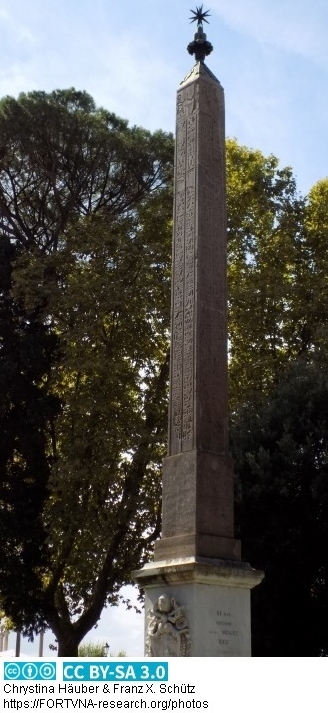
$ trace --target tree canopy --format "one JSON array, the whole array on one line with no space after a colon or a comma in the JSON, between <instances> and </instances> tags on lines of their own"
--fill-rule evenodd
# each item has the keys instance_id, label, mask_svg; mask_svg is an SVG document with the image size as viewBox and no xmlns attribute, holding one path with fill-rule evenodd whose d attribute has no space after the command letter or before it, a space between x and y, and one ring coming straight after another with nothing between
<instances>
[{"instance_id":1,"label":"tree canopy","mask_svg":"<svg viewBox=\"0 0 328 713\"><path fill-rule=\"evenodd\" d=\"M265 570L265 578L261 585L253 591L252 630L253 656L328 656L328 559L327 546L328 524L328 388L327 365L309 364L301 359L288 368L269 396L253 397L235 418L233 433L234 454L237 476L237 515L243 547L243 557L255 567Z\"/></svg>"},{"instance_id":2,"label":"tree canopy","mask_svg":"<svg viewBox=\"0 0 328 713\"><path fill-rule=\"evenodd\" d=\"M3 305L22 312L16 317L4 314L3 329L13 333L11 343L4 332L0 350L0 361L4 426L9 413L14 422L12 444L8 438L2 459L1 522L2 541L0 598L16 626L29 633L48 624L59 642L59 655L72 654L91 627L95 625L106 602L116 603L120 586L129 579L131 569L139 565L159 531L160 469L166 421L166 395L168 368L169 271L173 141L169 135L144 131L96 107L89 95L71 90L49 94L37 92L3 100L0 106L0 242L8 256L2 295ZM8 352L19 351L16 361L11 360L12 388L8 388ZM20 409L21 438L16 410ZM13 551L18 553L13 570Z\"/></svg>"},{"instance_id":3,"label":"tree canopy","mask_svg":"<svg viewBox=\"0 0 328 713\"><path fill-rule=\"evenodd\" d=\"M252 594L253 656L327 656L327 562L325 542L328 523L327 473L327 306L328 180L318 181L306 199L299 196L290 169L280 169L276 160L229 141L228 148L229 263L230 307L230 380L232 419L232 444L237 476L237 521L243 548L243 558L266 573L264 581Z\"/></svg>"},{"instance_id":4,"label":"tree canopy","mask_svg":"<svg viewBox=\"0 0 328 713\"><path fill-rule=\"evenodd\" d=\"M268 393L290 362L303 355L311 359L314 352L327 348L327 250L328 180L317 182L306 199L299 195L291 168L279 168L278 160L273 156L265 157L261 152L240 146L233 140L228 140L227 147L228 183L227 188L228 214L229 338L230 342L229 359L230 402L232 410L253 392Z\"/></svg>"},{"instance_id":5,"label":"tree canopy","mask_svg":"<svg viewBox=\"0 0 328 713\"><path fill-rule=\"evenodd\" d=\"M277 375L286 363L301 350L301 326L299 322L297 308L297 283L301 279L302 263L304 211L304 201L298 196L294 179L290 168L280 169L276 157L265 157L258 151L239 146L234 140L228 143L228 209L229 223L228 246L230 307L229 335L230 341L230 356L229 373L232 408L254 390L261 392L269 389Z\"/></svg>"}]
</instances>

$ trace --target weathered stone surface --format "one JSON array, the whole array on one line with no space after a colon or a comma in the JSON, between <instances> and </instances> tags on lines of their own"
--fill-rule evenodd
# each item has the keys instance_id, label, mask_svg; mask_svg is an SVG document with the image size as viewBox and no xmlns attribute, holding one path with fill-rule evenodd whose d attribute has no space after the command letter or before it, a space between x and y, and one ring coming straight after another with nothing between
<instances>
[{"instance_id":1,"label":"weathered stone surface","mask_svg":"<svg viewBox=\"0 0 328 713\"><path fill-rule=\"evenodd\" d=\"M146 565L142 571L134 574L140 586L145 587L146 596L145 639L149 642L149 630L152 624L152 612L157 605L158 599L165 596L175 599L183 613L188 639L187 653L176 654L173 646L169 647L162 639L165 650L160 651L161 640L157 641L156 656L173 656L177 655L200 656L241 656L250 657L251 653L250 590L259 584L263 575L246 564L202 558L180 558L180 559Z\"/></svg>"},{"instance_id":2,"label":"weathered stone surface","mask_svg":"<svg viewBox=\"0 0 328 713\"><path fill-rule=\"evenodd\" d=\"M225 162L224 95L222 87L204 65L198 64L178 90L177 105L173 254L172 299L172 341L168 456L196 449L224 453L228 450L227 403L227 329L226 250Z\"/></svg>"},{"instance_id":3,"label":"weathered stone surface","mask_svg":"<svg viewBox=\"0 0 328 713\"><path fill-rule=\"evenodd\" d=\"M197 556L219 558L230 560L240 561L241 557L241 541L231 538L226 538L196 533L186 535L180 535L175 537L163 538L159 540L155 543L155 555L154 560L159 563L164 560L169 560L177 556L177 551L181 557Z\"/></svg>"},{"instance_id":4,"label":"weathered stone surface","mask_svg":"<svg viewBox=\"0 0 328 713\"><path fill-rule=\"evenodd\" d=\"M240 546L234 539L233 501L233 468L228 448L227 354L226 225L224 94L221 85L204 64L198 62L179 88L177 99L174 224L173 239L172 315L168 457L163 462L163 516L162 539L156 544L155 559L182 554L240 559Z\"/></svg>"},{"instance_id":5,"label":"weathered stone surface","mask_svg":"<svg viewBox=\"0 0 328 713\"><path fill-rule=\"evenodd\" d=\"M155 561L175 556L199 556L234 559L240 559L240 547L238 542L233 539L233 505L234 501L232 461L229 456L198 450L193 450L163 459L163 514L162 539L155 544Z\"/></svg>"},{"instance_id":6,"label":"weathered stone surface","mask_svg":"<svg viewBox=\"0 0 328 713\"><path fill-rule=\"evenodd\" d=\"M188 622L185 616L184 608L179 605L175 598L169 594L162 594L157 598L151 602L152 606L148 609L147 616L146 637L146 654L151 657L162 656L186 657L190 655L190 635Z\"/></svg>"}]
</instances>

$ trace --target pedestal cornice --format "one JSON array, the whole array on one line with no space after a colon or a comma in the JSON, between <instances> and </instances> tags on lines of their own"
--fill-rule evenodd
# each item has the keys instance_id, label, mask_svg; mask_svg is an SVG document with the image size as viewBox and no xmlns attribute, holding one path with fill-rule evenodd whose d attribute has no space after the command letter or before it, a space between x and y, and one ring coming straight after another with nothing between
<instances>
[{"instance_id":1,"label":"pedestal cornice","mask_svg":"<svg viewBox=\"0 0 328 713\"><path fill-rule=\"evenodd\" d=\"M147 588L153 586L197 583L198 584L214 584L229 587L251 589L260 584L264 576L263 572L254 569L247 563L225 560L219 560L202 557L188 557L159 561L147 564L141 569L132 573L133 579L142 587L147 586Z\"/></svg>"}]
</instances>

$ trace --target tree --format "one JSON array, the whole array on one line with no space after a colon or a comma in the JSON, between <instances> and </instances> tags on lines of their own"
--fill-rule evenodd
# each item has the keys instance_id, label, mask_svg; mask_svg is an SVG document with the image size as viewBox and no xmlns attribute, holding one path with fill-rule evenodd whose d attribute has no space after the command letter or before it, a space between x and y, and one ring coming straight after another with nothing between
<instances>
[{"instance_id":1,"label":"tree","mask_svg":"<svg viewBox=\"0 0 328 713\"><path fill-rule=\"evenodd\" d=\"M229 140L227 144L228 252L229 316L229 367L230 401L232 409L253 391L268 392L288 362L308 348L303 320L306 297L303 290L304 274L308 272L308 257L304 243L305 202L297 193L294 179L290 168L280 169L274 156L265 157L259 152L238 145L236 141Z\"/></svg>"},{"instance_id":2,"label":"tree","mask_svg":"<svg viewBox=\"0 0 328 713\"><path fill-rule=\"evenodd\" d=\"M328 178L316 183L310 191L307 200L305 216L305 232L308 270L302 281L302 286L304 298L302 301L305 306L302 317L303 317L304 330L308 341L310 354L315 351L316 357L325 360L328 346L328 287L327 283L328 265L327 247L328 233Z\"/></svg>"},{"instance_id":3,"label":"tree","mask_svg":"<svg viewBox=\"0 0 328 713\"><path fill-rule=\"evenodd\" d=\"M57 414L46 414L37 434L29 433L29 445L34 461L36 523L40 529L32 533L34 560L17 558L15 575L21 582L19 597L13 594L13 572L9 555L14 544L12 528L5 529L6 561L0 559L0 596L15 625L30 634L48 625L58 639L58 656L76 655L79 643L98 620L105 603L117 603L120 587L145 557L160 528L159 464L163 453L163 433L166 424L167 348L172 160L173 138L160 132L151 135L96 107L88 95L71 90L49 94L37 92L3 100L0 109L0 201L2 240L15 249L11 262L12 287L10 294L14 305L21 305L29 328L37 331L39 343L43 330L56 342L56 350L46 356L45 373L27 374L37 390L57 404ZM19 506L30 486L26 463L19 447L13 460L21 464L21 481L10 471L8 458L3 458L0 524L2 530L10 500L12 518L20 514ZM33 514L26 512L17 537L18 552L24 548L25 534ZM25 390L21 397L30 409L30 393ZM29 561L32 580L25 580ZM36 469L36 461L46 465Z\"/></svg>"},{"instance_id":4,"label":"tree","mask_svg":"<svg viewBox=\"0 0 328 713\"><path fill-rule=\"evenodd\" d=\"M294 178L290 168L279 168L278 160L273 156L266 157L260 152L238 145L237 141L227 140L228 214L229 328L229 365L230 401L232 410L255 391L259 393L269 393L290 362L303 355L310 358L320 350L324 354L328 346L327 335L328 294L326 277L328 270L326 245L328 237L328 179L317 182L305 200L297 192Z\"/></svg>"},{"instance_id":5,"label":"tree","mask_svg":"<svg viewBox=\"0 0 328 713\"><path fill-rule=\"evenodd\" d=\"M253 398L235 417L233 427L233 446L238 482L238 515L244 558L254 566L265 571L265 581L253 591L252 627L254 656L328 656L328 606L327 602L328 568L327 542L328 528L328 391L327 366L307 363L302 359L291 366L269 396Z\"/></svg>"},{"instance_id":6,"label":"tree","mask_svg":"<svg viewBox=\"0 0 328 713\"><path fill-rule=\"evenodd\" d=\"M21 303L13 299L10 293L12 278L11 263L18 249L3 235L0 241L0 419L1 436L0 455L0 467L1 539L0 564L2 585L0 597L4 611L8 615L12 602L16 601L16 606L24 608L28 617L34 615L40 593L40 577L46 570L48 561L45 544L46 533L42 521L42 513L51 467L51 458L46 444L59 410L59 399L54 395L48 393L47 386L51 362L57 356L58 342L55 334L51 333L48 326L28 317ZM34 602L26 598L26 592L33 591Z\"/></svg>"},{"instance_id":7,"label":"tree","mask_svg":"<svg viewBox=\"0 0 328 713\"><path fill-rule=\"evenodd\" d=\"M243 147L232 141L227 146L228 173L230 324L230 358L229 369L233 428L232 435L237 474L237 515L243 547L243 557L257 567L265 570L265 580L253 593L253 655L323 655L327 650L326 638L327 612L325 601L327 589L325 552L323 547L328 523L326 485L326 383L325 378L327 345L327 216L328 198L327 181L321 181L313 187L306 200L298 195L290 169L279 169L277 159Z\"/></svg>"}]
</instances>

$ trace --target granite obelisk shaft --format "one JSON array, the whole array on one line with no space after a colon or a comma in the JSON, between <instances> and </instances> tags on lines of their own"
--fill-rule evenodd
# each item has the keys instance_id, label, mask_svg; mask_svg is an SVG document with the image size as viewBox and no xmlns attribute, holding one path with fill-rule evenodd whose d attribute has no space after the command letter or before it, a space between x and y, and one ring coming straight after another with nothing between
<instances>
[{"instance_id":1,"label":"granite obelisk shaft","mask_svg":"<svg viewBox=\"0 0 328 713\"><path fill-rule=\"evenodd\" d=\"M155 546L155 561L180 556L198 556L235 560L240 559L239 543L234 538L233 506L234 502L233 470L228 448L227 346L226 229L224 94L220 84L203 62L197 62L178 90L177 104L173 254L171 359L168 456L163 464L163 515L162 538Z\"/></svg>"}]
</instances>

